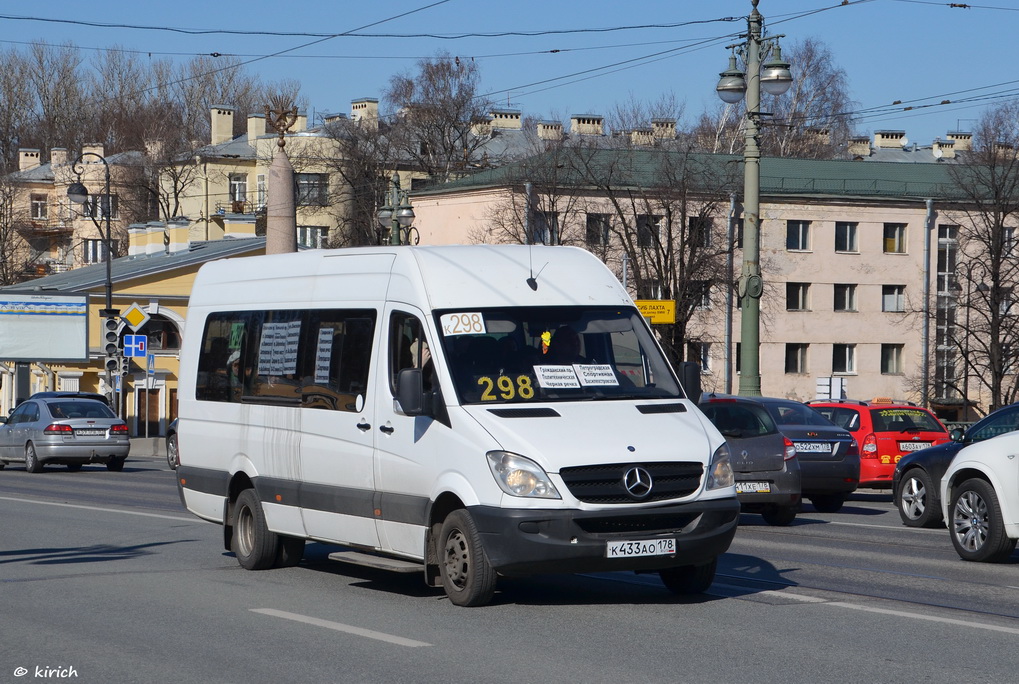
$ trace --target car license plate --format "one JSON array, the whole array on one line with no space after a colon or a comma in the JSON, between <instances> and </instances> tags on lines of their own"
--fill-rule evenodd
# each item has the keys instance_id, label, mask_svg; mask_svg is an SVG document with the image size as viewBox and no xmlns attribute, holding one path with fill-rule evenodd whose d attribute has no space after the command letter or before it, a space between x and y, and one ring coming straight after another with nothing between
<instances>
[{"instance_id":1,"label":"car license plate","mask_svg":"<svg viewBox=\"0 0 1019 684\"><path fill-rule=\"evenodd\" d=\"M931 446L933 442L924 442L911 441L907 442L899 442L899 449L904 452L917 451Z\"/></svg>"},{"instance_id":2,"label":"car license plate","mask_svg":"<svg viewBox=\"0 0 1019 684\"><path fill-rule=\"evenodd\" d=\"M106 434L106 429L77 429L74 434L77 436L102 436Z\"/></svg>"},{"instance_id":3,"label":"car license plate","mask_svg":"<svg viewBox=\"0 0 1019 684\"><path fill-rule=\"evenodd\" d=\"M672 555L676 553L676 538L664 538L663 539L634 541L616 541L607 543L606 558L619 558L649 556Z\"/></svg>"},{"instance_id":4,"label":"car license plate","mask_svg":"<svg viewBox=\"0 0 1019 684\"><path fill-rule=\"evenodd\" d=\"M832 444L825 442L795 442L794 445L797 451L797 452L808 453L831 453L832 449Z\"/></svg>"},{"instance_id":5,"label":"car license plate","mask_svg":"<svg viewBox=\"0 0 1019 684\"><path fill-rule=\"evenodd\" d=\"M770 482L736 482L736 493L770 493Z\"/></svg>"}]
</instances>

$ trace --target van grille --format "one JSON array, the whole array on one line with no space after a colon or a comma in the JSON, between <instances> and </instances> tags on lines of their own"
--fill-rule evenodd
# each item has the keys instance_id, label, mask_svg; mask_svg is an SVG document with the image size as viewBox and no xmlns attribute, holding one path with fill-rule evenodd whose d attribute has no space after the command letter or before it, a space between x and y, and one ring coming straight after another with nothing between
<instances>
[{"instance_id":1,"label":"van grille","mask_svg":"<svg viewBox=\"0 0 1019 684\"><path fill-rule=\"evenodd\" d=\"M700 513L684 513L686 514L637 516L613 518L576 518L576 524L588 534L656 533L679 533L698 517Z\"/></svg>"},{"instance_id":2,"label":"van grille","mask_svg":"<svg viewBox=\"0 0 1019 684\"><path fill-rule=\"evenodd\" d=\"M618 504L661 501L689 496L699 488L703 471L703 465L695 462L668 462L664 463L625 463L561 468L560 475L573 496L584 503ZM651 492L643 498L633 497L626 489L623 482L625 473L633 467L641 467L649 473L653 482Z\"/></svg>"}]
</instances>

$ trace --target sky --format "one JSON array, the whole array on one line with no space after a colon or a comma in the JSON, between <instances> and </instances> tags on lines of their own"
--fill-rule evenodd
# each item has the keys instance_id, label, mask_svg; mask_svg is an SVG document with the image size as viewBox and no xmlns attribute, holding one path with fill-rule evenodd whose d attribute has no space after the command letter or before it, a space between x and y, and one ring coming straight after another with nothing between
<instances>
[{"instance_id":1,"label":"sky","mask_svg":"<svg viewBox=\"0 0 1019 684\"><path fill-rule=\"evenodd\" d=\"M327 113L349 113L352 99L381 96L392 75L413 73L416 63L442 50L480 65L482 91L499 104L539 118L565 121L574 114L610 114L614 107L631 101L651 102L670 94L684 104L687 122L719 103L714 90L720 72L727 68L730 45L746 32L751 0L644 0L640 3L615 0L562 1L552 0L393 0L383 3L343 0L294 4L252 0L241 2L182 0L168 2L51 0L43 4L15 3L0 11L0 47L21 50L30 42L73 43L86 53L111 47L137 52L141 58L186 58L213 53L235 56L248 64L242 68L265 81L297 80L308 105L309 118ZM1019 28L1019 0L988 0L962 8L947 2L911 0L759 0L766 31L788 45L808 37L825 43L846 75L859 119L853 129L861 136L888 129L905 131L910 142L925 144L954 130L972 130L986 106L1019 95L1019 80L1009 49Z\"/></svg>"}]
</instances>

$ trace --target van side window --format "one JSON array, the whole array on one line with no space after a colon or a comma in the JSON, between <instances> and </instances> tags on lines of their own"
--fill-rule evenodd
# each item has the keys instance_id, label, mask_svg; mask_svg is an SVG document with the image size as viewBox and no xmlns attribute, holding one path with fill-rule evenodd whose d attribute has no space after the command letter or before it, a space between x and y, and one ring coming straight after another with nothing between
<instances>
[{"instance_id":1,"label":"van side window","mask_svg":"<svg viewBox=\"0 0 1019 684\"><path fill-rule=\"evenodd\" d=\"M271 310L213 313L207 319L199 358L195 397L199 400L297 406L356 412L359 397L363 400L366 393L376 316L375 310Z\"/></svg>"},{"instance_id":2,"label":"van side window","mask_svg":"<svg viewBox=\"0 0 1019 684\"><path fill-rule=\"evenodd\" d=\"M426 371L423 380L426 390L431 388L432 377L430 371L434 371L434 366L431 362L430 350L424 334L423 326L420 320L412 314L401 312L393 312L390 321L390 329L389 348L390 386L394 396L396 396L396 383L400 371L407 368L422 368Z\"/></svg>"}]
</instances>

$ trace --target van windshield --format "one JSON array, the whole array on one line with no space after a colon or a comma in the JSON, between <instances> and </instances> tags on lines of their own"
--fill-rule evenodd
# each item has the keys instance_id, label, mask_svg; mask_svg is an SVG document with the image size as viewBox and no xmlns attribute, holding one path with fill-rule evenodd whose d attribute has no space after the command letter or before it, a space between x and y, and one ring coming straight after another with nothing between
<instances>
[{"instance_id":1,"label":"van windshield","mask_svg":"<svg viewBox=\"0 0 1019 684\"><path fill-rule=\"evenodd\" d=\"M572 307L517 307L493 309L448 310L435 313L444 355L462 404L483 404L616 399L679 398L684 396L677 381L636 309Z\"/></svg>"}]
</instances>

